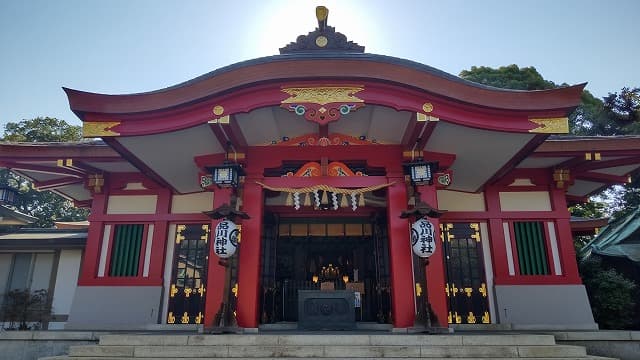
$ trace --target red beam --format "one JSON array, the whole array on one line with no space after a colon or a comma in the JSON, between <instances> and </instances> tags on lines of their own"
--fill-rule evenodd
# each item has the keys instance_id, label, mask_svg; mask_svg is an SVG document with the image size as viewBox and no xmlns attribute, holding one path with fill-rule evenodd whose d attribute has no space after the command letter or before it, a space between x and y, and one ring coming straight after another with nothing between
<instances>
[{"instance_id":1,"label":"red beam","mask_svg":"<svg viewBox=\"0 0 640 360\"><path fill-rule=\"evenodd\" d=\"M425 127L423 132L419 136L417 140L417 150L423 150L425 147L428 141L432 135L438 123L439 122L432 121L428 121Z\"/></svg>"},{"instance_id":2,"label":"red beam","mask_svg":"<svg viewBox=\"0 0 640 360\"><path fill-rule=\"evenodd\" d=\"M340 177L326 177L282 177L264 178L263 183L268 186L273 187L280 187L297 188L308 187L320 184L342 188L356 188L380 185L390 183L385 176L362 176Z\"/></svg>"},{"instance_id":3,"label":"red beam","mask_svg":"<svg viewBox=\"0 0 640 360\"><path fill-rule=\"evenodd\" d=\"M2 161L0 165L7 168L11 170L19 170L50 174L59 175L64 175L77 177L81 178L85 175L76 171L61 167L52 167L40 165L31 164L27 164Z\"/></svg>"},{"instance_id":4,"label":"red beam","mask_svg":"<svg viewBox=\"0 0 640 360\"><path fill-rule=\"evenodd\" d=\"M640 166L640 157L636 156L632 157L629 157L618 159L601 161L595 160L590 161L580 166L578 166L571 170L577 173L589 171L599 169L609 168L637 164Z\"/></svg>"},{"instance_id":5,"label":"red beam","mask_svg":"<svg viewBox=\"0 0 640 360\"><path fill-rule=\"evenodd\" d=\"M517 166L521 162L536 148L545 141L548 135L544 134L545 135L536 135L523 147L504 165L487 181L481 186L479 190L483 188L488 184L492 184L498 181L505 176Z\"/></svg>"},{"instance_id":6,"label":"red beam","mask_svg":"<svg viewBox=\"0 0 640 360\"><path fill-rule=\"evenodd\" d=\"M575 178L578 179L596 182L613 183L625 184L629 182L629 176L623 176L607 174L594 172L585 172L581 173L575 174Z\"/></svg>"},{"instance_id":7,"label":"red beam","mask_svg":"<svg viewBox=\"0 0 640 360\"><path fill-rule=\"evenodd\" d=\"M418 136L426 124L417 122L417 113L413 112L402 138L401 143L405 149L409 150L413 150L414 145L417 143Z\"/></svg>"},{"instance_id":8,"label":"red beam","mask_svg":"<svg viewBox=\"0 0 640 360\"><path fill-rule=\"evenodd\" d=\"M53 179L45 181L34 181L34 185L37 190L41 191L45 190L49 190L65 186L73 184L83 183L85 179L74 177L65 177L63 178Z\"/></svg>"}]
</instances>

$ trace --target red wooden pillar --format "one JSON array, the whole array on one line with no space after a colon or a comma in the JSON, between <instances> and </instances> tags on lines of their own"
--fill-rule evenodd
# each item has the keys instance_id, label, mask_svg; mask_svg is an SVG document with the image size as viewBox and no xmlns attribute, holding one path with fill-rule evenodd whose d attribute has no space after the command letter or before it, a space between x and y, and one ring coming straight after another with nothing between
<instances>
[{"instance_id":1,"label":"red wooden pillar","mask_svg":"<svg viewBox=\"0 0 640 360\"><path fill-rule=\"evenodd\" d=\"M447 315L448 309L445 291L445 266L441 239L440 222L440 218L429 218L429 220L434 226L434 234L438 247L433 255L429 259L429 264L425 269L425 273L427 277L427 294L429 302L440 326L447 326ZM418 186L418 191L421 195L421 200L434 208L438 208L437 193L435 186Z\"/></svg>"},{"instance_id":2,"label":"red wooden pillar","mask_svg":"<svg viewBox=\"0 0 640 360\"><path fill-rule=\"evenodd\" d=\"M556 220L557 238L558 249L560 257L561 266L563 275L569 283L578 284L582 283L578 270L572 233L570 223L570 214L567 207L565 193L565 189L558 189L554 188L551 193L553 211L563 213L562 216L558 216Z\"/></svg>"},{"instance_id":3,"label":"red wooden pillar","mask_svg":"<svg viewBox=\"0 0 640 360\"><path fill-rule=\"evenodd\" d=\"M162 284L166 253L166 249L168 226L168 222L164 220L153 221L154 227L152 238L152 245L150 257L149 278L158 284ZM156 214L160 218L167 214L171 213L172 192L168 189L163 189L158 192L158 199L156 209ZM144 235L146 238L147 234Z\"/></svg>"},{"instance_id":4,"label":"red wooden pillar","mask_svg":"<svg viewBox=\"0 0 640 360\"><path fill-rule=\"evenodd\" d=\"M243 220L240 248L240 254L238 266L238 295L236 311L237 322L240 327L249 328L257 328L259 317L261 253L261 239L264 204L262 187L254 182L259 179L247 177L244 186L243 198L242 200L243 206L242 210L250 216L249 220Z\"/></svg>"},{"instance_id":5,"label":"red wooden pillar","mask_svg":"<svg viewBox=\"0 0 640 360\"><path fill-rule=\"evenodd\" d=\"M489 186L485 191L485 200L487 212L489 216L488 223L489 239L494 277L494 284L498 285L502 284L510 277L508 263L504 232L503 221L501 217L501 212L499 196L498 190Z\"/></svg>"},{"instance_id":6,"label":"red wooden pillar","mask_svg":"<svg viewBox=\"0 0 640 360\"><path fill-rule=\"evenodd\" d=\"M205 302L205 322L208 326L212 326L217 312L222 304L225 278L225 268L218 263L219 259L214 250L213 238L214 236L214 229L221 220L212 220L210 226L210 231L208 262L207 282ZM231 189L216 189L214 193L213 207L214 209L225 203L229 204L231 196Z\"/></svg>"},{"instance_id":7,"label":"red wooden pillar","mask_svg":"<svg viewBox=\"0 0 640 360\"><path fill-rule=\"evenodd\" d=\"M393 326L397 328L407 328L414 326L415 308L411 245L409 237L410 234L408 221L399 217L402 211L407 209L407 194L403 176L394 178L389 178L390 183L394 181L396 183L388 188L387 197L387 206L389 249L391 276L391 293Z\"/></svg>"},{"instance_id":8,"label":"red wooden pillar","mask_svg":"<svg viewBox=\"0 0 640 360\"><path fill-rule=\"evenodd\" d=\"M96 216L102 218L106 212L107 202L107 195L103 194L93 194L93 198L91 210L92 216L89 217L90 224L88 230L87 241L82 259L80 275L78 281L78 285L92 285L97 276L103 237L104 225L104 221L93 221L91 217Z\"/></svg>"}]
</instances>

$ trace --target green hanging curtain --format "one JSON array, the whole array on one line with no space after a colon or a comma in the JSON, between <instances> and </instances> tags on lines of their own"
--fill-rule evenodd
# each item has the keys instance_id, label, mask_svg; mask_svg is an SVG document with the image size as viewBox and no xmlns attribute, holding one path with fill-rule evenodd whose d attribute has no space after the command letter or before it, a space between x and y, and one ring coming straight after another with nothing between
<instances>
[{"instance_id":1,"label":"green hanging curtain","mask_svg":"<svg viewBox=\"0 0 640 360\"><path fill-rule=\"evenodd\" d=\"M121 224L115 226L114 242L112 248L110 270L109 274L114 277L137 276L139 267L140 258L144 226L143 224Z\"/></svg>"},{"instance_id":2,"label":"green hanging curtain","mask_svg":"<svg viewBox=\"0 0 640 360\"><path fill-rule=\"evenodd\" d=\"M514 229L520 272L521 275L548 275L549 271L543 226L542 222L514 222Z\"/></svg>"}]
</instances>

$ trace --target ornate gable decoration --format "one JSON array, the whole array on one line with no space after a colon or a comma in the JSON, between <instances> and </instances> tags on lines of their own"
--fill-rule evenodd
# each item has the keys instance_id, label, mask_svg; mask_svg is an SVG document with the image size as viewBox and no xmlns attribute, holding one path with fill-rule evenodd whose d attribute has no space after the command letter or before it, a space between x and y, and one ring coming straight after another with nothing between
<instances>
[{"instance_id":1,"label":"ornate gable decoration","mask_svg":"<svg viewBox=\"0 0 640 360\"><path fill-rule=\"evenodd\" d=\"M316 9L316 15L318 22L318 27L315 31L311 32L306 35L300 35L295 42L293 42L280 49L280 54L300 53L314 51L334 51L364 53L364 47L348 40L344 34L335 31L335 27L327 26L328 10L325 6L318 6Z\"/></svg>"},{"instance_id":2,"label":"ornate gable decoration","mask_svg":"<svg viewBox=\"0 0 640 360\"><path fill-rule=\"evenodd\" d=\"M363 91L365 86L322 86L318 87L300 88L302 87L289 88L284 88L281 90L290 96L281 102L281 107L300 116L304 116L309 121L315 122L321 125L325 125L329 122L338 120L342 115L346 115L364 106L364 101L353 94Z\"/></svg>"}]
</instances>

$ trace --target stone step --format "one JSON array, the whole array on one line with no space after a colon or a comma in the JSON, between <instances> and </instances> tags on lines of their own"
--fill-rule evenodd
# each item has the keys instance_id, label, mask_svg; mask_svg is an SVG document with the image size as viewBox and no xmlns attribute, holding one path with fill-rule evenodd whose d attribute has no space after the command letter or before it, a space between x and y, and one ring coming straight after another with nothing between
<instances>
[{"instance_id":1,"label":"stone step","mask_svg":"<svg viewBox=\"0 0 640 360\"><path fill-rule=\"evenodd\" d=\"M438 358L442 357L455 358L475 357L480 358L516 358L547 357L551 358L584 357L586 353L583 347L567 345L473 345L452 346L432 345L281 345L203 345L196 346L182 345L162 345L158 346L138 345L84 345L71 347L69 353L71 357L152 358L214 358L218 357L241 358L278 358L282 357L327 358L343 357L358 358L385 358L389 357L410 358Z\"/></svg>"},{"instance_id":2,"label":"stone step","mask_svg":"<svg viewBox=\"0 0 640 360\"><path fill-rule=\"evenodd\" d=\"M38 360L134 360L138 359L155 360L166 360L166 358L135 358L131 357L127 358L119 357L81 357L59 356L41 358ZM556 360L560 359L567 360L615 360L617 359L603 357L589 356L583 357L564 357L560 358L556 357L544 357L526 358L529 360ZM317 358L299 357L297 358L291 357L286 360L348 360L355 359L352 357L337 357L327 358L329 357ZM505 360L521 360L525 358L516 357L504 358L489 358L467 357L465 358L454 358L460 360L479 360L477 359L488 360L496 359ZM199 360L238 360L238 358L224 357L210 357L206 358L199 358ZM438 360L453 359L450 357L440 357L436 358L428 358L431 360ZM369 357L364 357L357 360L370 360L379 359L381 358ZM176 357L172 359L179 360L193 360L193 358ZM403 357L386 357L387 360L402 359L407 359ZM271 360L274 358L266 358L250 358L253 360Z\"/></svg>"},{"instance_id":3,"label":"stone step","mask_svg":"<svg viewBox=\"0 0 640 360\"><path fill-rule=\"evenodd\" d=\"M99 345L128 345L132 346L145 345L153 346L166 345L298 345L395 345L437 345L450 346L483 345L555 345L554 335L503 334L499 335L361 335L328 334L318 335L179 335L128 335L101 335Z\"/></svg>"}]
</instances>

